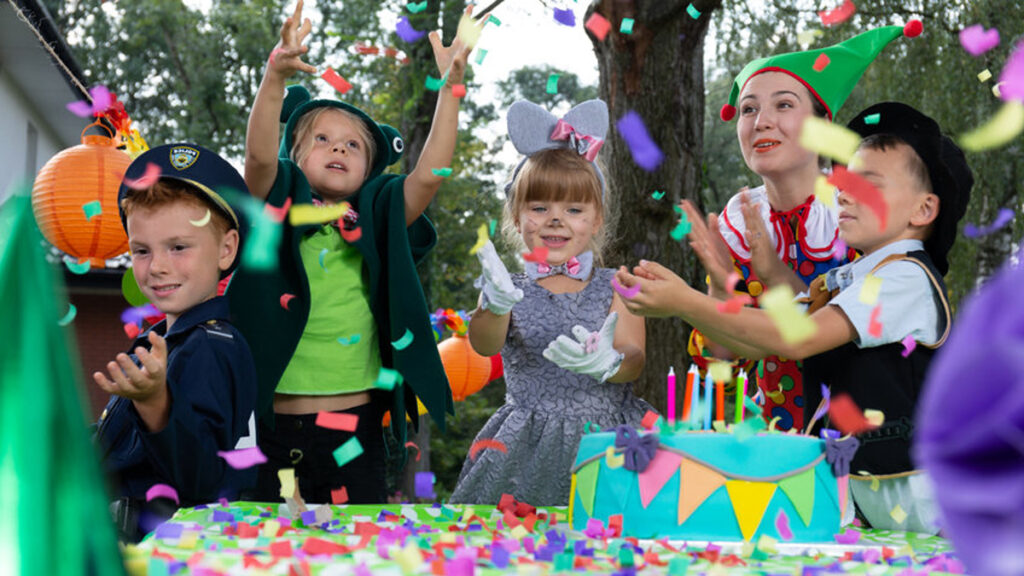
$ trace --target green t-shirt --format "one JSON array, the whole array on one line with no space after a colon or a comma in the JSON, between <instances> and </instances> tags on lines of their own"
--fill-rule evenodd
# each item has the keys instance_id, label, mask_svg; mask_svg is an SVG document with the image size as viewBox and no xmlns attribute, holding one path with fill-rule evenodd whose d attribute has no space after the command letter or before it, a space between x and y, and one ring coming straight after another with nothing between
<instances>
[{"instance_id":1,"label":"green t-shirt","mask_svg":"<svg viewBox=\"0 0 1024 576\"><path fill-rule=\"evenodd\" d=\"M282 394L324 395L359 392L373 388L381 366L376 325L370 306L369 291L362 272L363 258L358 249L345 242L336 226L324 225L319 230L300 239L299 250L310 288L310 314L297 347L275 391Z\"/></svg>"}]
</instances>

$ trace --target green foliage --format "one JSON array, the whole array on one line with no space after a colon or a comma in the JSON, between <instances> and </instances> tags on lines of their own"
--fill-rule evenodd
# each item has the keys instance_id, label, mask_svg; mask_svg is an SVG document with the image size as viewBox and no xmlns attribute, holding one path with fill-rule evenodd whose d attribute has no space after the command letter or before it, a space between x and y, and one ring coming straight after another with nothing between
<instances>
[{"instance_id":1,"label":"green foliage","mask_svg":"<svg viewBox=\"0 0 1024 576\"><path fill-rule=\"evenodd\" d=\"M582 84L576 74L545 65L543 66L527 66L514 70L507 79L498 81L498 90L503 108L506 108L518 99L527 99L549 110L553 109L563 104L574 105L580 102L598 97L597 86ZM559 74L557 93L552 94L547 93L548 78L553 74Z\"/></svg>"}]
</instances>

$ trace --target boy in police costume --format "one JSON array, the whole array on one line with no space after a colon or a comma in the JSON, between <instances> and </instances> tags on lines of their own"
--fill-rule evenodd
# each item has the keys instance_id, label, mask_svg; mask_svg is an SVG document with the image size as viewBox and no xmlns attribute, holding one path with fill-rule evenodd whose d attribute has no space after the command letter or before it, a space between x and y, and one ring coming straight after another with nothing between
<instances>
[{"instance_id":1,"label":"boy in police costume","mask_svg":"<svg viewBox=\"0 0 1024 576\"><path fill-rule=\"evenodd\" d=\"M253 470L233 470L217 453L255 446L256 371L249 347L240 333L230 324L227 298L217 295L218 283L237 266L244 226L236 212L219 193L246 192L245 183L236 170L216 153L192 144L172 144L154 148L139 156L128 168L118 196L120 216L129 238L135 282L153 305L165 315L165 319L139 335L129 349L107 364L107 374L98 371L92 376L98 385L113 396L97 424L96 436L106 470L116 479L119 499L111 505L123 539L138 540L162 518L173 513L172 500L158 498L147 503L147 490L159 483L175 488L181 507L214 501L222 497L233 498L256 481ZM161 168L159 180L143 190L132 189L127 182L143 175L151 163Z\"/></svg>"}]
</instances>

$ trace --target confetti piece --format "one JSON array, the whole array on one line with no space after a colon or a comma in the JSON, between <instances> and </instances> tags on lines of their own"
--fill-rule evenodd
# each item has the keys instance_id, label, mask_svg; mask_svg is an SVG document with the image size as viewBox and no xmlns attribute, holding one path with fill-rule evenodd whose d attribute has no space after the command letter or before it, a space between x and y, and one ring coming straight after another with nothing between
<instances>
[{"instance_id":1,"label":"confetti piece","mask_svg":"<svg viewBox=\"0 0 1024 576\"><path fill-rule=\"evenodd\" d=\"M479 452L485 449L493 449L501 452L507 454L508 450L505 444L497 440L491 439L483 439L477 441L472 444L469 450L469 456L471 460L475 460Z\"/></svg>"},{"instance_id":2,"label":"confetti piece","mask_svg":"<svg viewBox=\"0 0 1024 576\"><path fill-rule=\"evenodd\" d=\"M202 227L207 225L210 221L212 216L211 212L209 208L207 208L204 216L198 220L189 220L190 224L196 227Z\"/></svg>"},{"instance_id":3,"label":"confetti piece","mask_svg":"<svg viewBox=\"0 0 1024 576\"><path fill-rule=\"evenodd\" d=\"M877 304L871 313L868 330L870 336L880 339L882 332L883 325L878 320L881 310L881 304Z\"/></svg>"},{"instance_id":4,"label":"confetti piece","mask_svg":"<svg viewBox=\"0 0 1024 576\"><path fill-rule=\"evenodd\" d=\"M1000 74L999 83L1000 88L998 96L1005 101L1020 101L1024 100L1024 40L1016 45L1016 47L1004 66Z\"/></svg>"},{"instance_id":5,"label":"confetti piece","mask_svg":"<svg viewBox=\"0 0 1024 576\"><path fill-rule=\"evenodd\" d=\"M296 488L295 483L295 472L293 468L283 468L278 470L278 475L280 486L280 491L279 493L282 498L291 498L295 493Z\"/></svg>"},{"instance_id":6,"label":"confetti piece","mask_svg":"<svg viewBox=\"0 0 1024 576\"><path fill-rule=\"evenodd\" d=\"M356 227L351 229L347 229L342 225L340 229L340 233L342 237L347 243L351 244L357 242L362 236L362 231L361 227Z\"/></svg>"},{"instance_id":7,"label":"confetti piece","mask_svg":"<svg viewBox=\"0 0 1024 576\"><path fill-rule=\"evenodd\" d=\"M831 60L826 54L823 53L818 56L813 65L813 69L818 72L821 72L830 64Z\"/></svg>"},{"instance_id":8,"label":"confetti piece","mask_svg":"<svg viewBox=\"0 0 1024 576\"><path fill-rule=\"evenodd\" d=\"M74 274L79 275L83 275L89 272L91 265L89 259L86 258L79 260L69 255L65 255L63 261L67 269Z\"/></svg>"},{"instance_id":9,"label":"confetti piece","mask_svg":"<svg viewBox=\"0 0 1024 576\"><path fill-rule=\"evenodd\" d=\"M137 338L141 331L138 325L134 324L124 324L123 328L127 336L131 339Z\"/></svg>"},{"instance_id":10,"label":"confetti piece","mask_svg":"<svg viewBox=\"0 0 1024 576\"><path fill-rule=\"evenodd\" d=\"M336 490L331 490L332 504L337 505L345 504L349 499L346 486L342 486L342 487Z\"/></svg>"},{"instance_id":11,"label":"confetti piece","mask_svg":"<svg viewBox=\"0 0 1024 576\"><path fill-rule=\"evenodd\" d=\"M361 338L361 334L356 334L350 337L340 337L336 340L341 344L347 346L356 344L360 342Z\"/></svg>"},{"instance_id":12,"label":"confetti piece","mask_svg":"<svg viewBox=\"0 0 1024 576\"><path fill-rule=\"evenodd\" d=\"M393 390L395 386L403 382L403 378L400 373L394 370L382 367L378 375L375 385L376 388L387 390Z\"/></svg>"},{"instance_id":13,"label":"confetti piece","mask_svg":"<svg viewBox=\"0 0 1024 576\"><path fill-rule=\"evenodd\" d=\"M882 279L870 273L865 276L861 290L858 296L859 301L868 305L874 305L878 299L882 283Z\"/></svg>"},{"instance_id":14,"label":"confetti piece","mask_svg":"<svg viewBox=\"0 0 1024 576\"><path fill-rule=\"evenodd\" d=\"M457 84L452 86L452 93L453 97L458 98L462 98L466 96L467 90L465 84Z\"/></svg>"},{"instance_id":15,"label":"confetti piece","mask_svg":"<svg viewBox=\"0 0 1024 576\"><path fill-rule=\"evenodd\" d=\"M726 301L716 303L716 307L719 312L727 314L738 314L741 309L746 305L753 304L753 299L748 295L742 294L740 295L735 295Z\"/></svg>"},{"instance_id":16,"label":"confetti piece","mask_svg":"<svg viewBox=\"0 0 1024 576\"><path fill-rule=\"evenodd\" d=\"M885 416L882 411L875 409L864 410L864 416L868 423L873 427L879 427L883 425L885 421Z\"/></svg>"},{"instance_id":17,"label":"confetti piece","mask_svg":"<svg viewBox=\"0 0 1024 576\"><path fill-rule=\"evenodd\" d=\"M479 49L477 52L477 56L475 60L477 65L482 65L485 58L489 50L483 49Z\"/></svg>"},{"instance_id":18,"label":"confetti piece","mask_svg":"<svg viewBox=\"0 0 1024 576\"><path fill-rule=\"evenodd\" d=\"M421 451L418 445L411 441L407 441L404 448L413 448L416 450L416 454L415 461L420 461L421 455Z\"/></svg>"},{"instance_id":19,"label":"confetti piece","mask_svg":"<svg viewBox=\"0 0 1024 576\"><path fill-rule=\"evenodd\" d=\"M415 495L417 498L430 499L436 498L433 487L436 480L433 472L426 471L424 472L417 472L415 475Z\"/></svg>"},{"instance_id":20,"label":"confetti piece","mask_svg":"<svg viewBox=\"0 0 1024 576\"><path fill-rule=\"evenodd\" d=\"M809 116L805 119L800 133L799 144L804 148L830 158L837 160L843 164L848 164L859 146L861 140L859 135L845 127L814 116Z\"/></svg>"},{"instance_id":21,"label":"confetti piece","mask_svg":"<svg viewBox=\"0 0 1024 576\"><path fill-rule=\"evenodd\" d=\"M620 284L617 279L613 277L611 281L613 287L620 295L622 297L626 299L631 299L639 293L641 286L637 284L627 289Z\"/></svg>"},{"instance_id":22,"label":"confetti piece","mask_svg":"<svg viewBox=\"0 0 1024 576\"><path fill-rule=\"evenodd\" d=\"M75 115L84 118L101 115L112 105L112 98L108 89L105 86L97 85L90 89L90 96L91 102L81 101L72 102L67 104L66 108Z\"/></svg>"},{"instance_id":23,"label":"confetti piece","mask_svg":"<svg viewBox=\"0 0 1024 576\"><path fill-rule=\"evenodd\" d=\"M404 42L411 43L415 43L424 37L426 33L414 29L406 16L402 16L396 24L396 33Z\"/></svg>"},{"instance_id":24,"label":"confetti piece","mask_svg":"<svg viewBox=\"0 0 1024 576\"><path fill-rule=\"evenodd\" d=\"M660 417L657 413L650 410L648 410L645 414L641 421L641 426L646 429L650 430L654 428L657 421Z\"/></svg>"},{"instance_id":25,"label":"confetti piece","mask_svg":"<svg viewBox=\"0 0 1024 576\"><path fill-rule=\"evenodd\" d=\"M482 26L478 24L476 20L470 16L463 14L458 24L456 36L462 40L464 46L471 50L478 44L482 31ZM501 25L499 20L498 25Z\"/></svg>"},{"instance_id":26,"label":"confetti piece","mask_svg":"<svg viewBox=\"0 0 1024 576\"><path fill-rule=\"evenodd\" d=\"M127 187L134 190L146 190L155 184L158 180L161 174L161 168L156 164L148 161L143 175L135 179L125 179L123 183Z\"/></svg>"},{"instance_id":27,"label":"confetti piece","mask_svg":"<svg viewBox=\"0 0 1024 576\"><path fill-rule=\"evenodd\" d=\"M630 18L623 18L621 22L619 31L621 34L630 35L632 34L634 25L634 19Z\"/></svg>"},{"instance_id":28,"label":"confetti piece","mask_svg":"<svg viewBox=\"0 0 1024 576\"><path fill-rule=\"evenodd\" d=\"M236 470L245 469L267 462L267 459L258 446L254 447L229 451L218 451L217 455L224 459L229 466Z\"/></svg>"},{"instance_id":29,"label":"confetti piece","mask_svg":"<svg viewBox=\"0 0 1024 576\"><path fill-rule=\"evenodd\" d=\"M436 168L431 170L434 175L444 178L451 177L453 170L449 166L445 168Z\"/></svg>"},{"instance_id":30,"label":"confetti piece","mask_svg":"<svg viewBox=\"0 0 1024 576\"><path fill-rule=\"evenodd\" d=\"M585 28L593 34L599 42L605 39L611 28L610 22L598 13L594 12L587 20L585 23Z\"/></svg>"},{"instance_id":31,"label":"confetti piece","mask_svg":"<svg viewBox=\"0 0 1024 576\"><path fill-rule=\"evenodd\" d=\"M691 2L686 9L687 13L692 19L696 20L700 18L701 13Z\"/></svg>"},{"instance_id":32,"label":"confetti piece","mask_svg":"<svg viewBox=\"0 0 1024 576\"><path fill-rule=\"evenodd\" d=\"M715 361L717 362L711 362L708 366L708 370L714 382L729 382L732 378L732 365L727 362Z\"/></svg>"},{"instance_id":33,"label":"confetti piece","mask_svg":"<svg viewBox=\"0 0 1024 576\"><path fill-rule=\"evenodd\" d=\"M840 261L847 255L848 247L844 241L840 238L838 238L834 241L833 250L833 260Z\"/></svg>"},{"instance_id":34,"label":"confetti piece","mask_svg":"<svg viewBox=\"0 0 1024 576\"><path fill-rule=\"evenodd\" d=\"M662 191L656 191L651 194L652 199L659 201L664 198L666 192Z\"/></svg>"},{"instance_id":35,"label":"confetti piece","mask_svg":"<svg viewBox=\"0 0 1024 576\"><path fill-rule=\"evenodd\" d=\"M572 9L560 9L556 7L553 11L554 20L559 23L569 27L574 27L576 23L575 15Z\"/></svg>"},{"instance_id":36,"label":"confetti piece","mask_svg":"<svg viewBox=\"0 0 1024 576\"><path fill-rule=\"evenodd\" d=\"M92 201L83 204L82 207L85 216L87 220L91 220L95 216L102 214L102 206L100 201Z\"/></svg>"},{"instance_id":37,"label":"confetti piece","mask_svg":"<svg viewBox=\"0 0 1024 576\"><path fill-rule=\"evenodd\" d=\"M976 24L960 31L959 38L961 44L965 50L973 56L977 57L998 45L1000 41L999 31L994 28L987 30L980 24Z\"/></svg>"},{"instance_id":38,"label":"confetti piece","mask_svg":"<svg viewBox=\"0 0 1024 576\"><path fill-rule=\"evenodd\" d=\"M815 181L815 196L818 201L829 207L833 207L835 204L836 189L828 183L827 177L823 175L818 175Z\"/></svg>"},{"instance_id":39,"label":"confetti piece","mask_svg":"<svg viewBox=\"0 0 1024 576\"><path fill-rule=\"evenodd\" d=\"M343 467L354 459L363 454L363 449L357 437L352 437L336 449L332 453L338 467Z\"/></svg>"},{"instance_id":40,"label":"confetti piece","mask_svg":"<svg viewBox=\"0 0 1024 576\"><path fill-rule=\"evenodd\" d=\"M814 42L815 40L823 35L822 31L818 29L814 29L810 30L806 30L798 33L797 38L798 43L804 46L808 46Z\"/></svg>"},{"instance_id":41,"label":"confetti piece","mask_svg":"<svg viewBox=\"0 0 1024 576\"><path fill-rule=\"evenodd\" d=\"M475 254L489 241L488 230L487 225L481 225L478 229L478 237L476 242L471 248L469 252L470 256Z\"/></svg>"},{"instance_id":42,"label":"confetti piece","mask_svg":"<svg viewBox=\"0 0 1024 576\"><path fill-rule=\"evenodd\" d=\"M880 192L868 181L855 172L848 171L843 165L834 165L832 174L827 181L850 196L857 202L863 204L874 212L879 221L879 230L885 229L888 215L888 207Z\"/></svg>"},{"instance_id":43,"label":"confetti piece","mask_svg":"<svg viewBox=\"0 0 1024 576\"><path fill-rule=\"evenodd\" d=\"M296 205L291 207L288 213L289 217L289 223L293 226L316 224L322 224L336 220L344 216L350 209L350 204L346 202L342 202L337 204L320 206L309 204Z\"/></svg>"},{"instance_id":44,"label":"confetti piece","mask_svg":"<svg viewBox=\"0 0 1024 576\"><path fill-rule=\"evenodd\" d=\"M546 93L551 94L556 94L558 91L558 82L561 74L550 74L547 80L546 89Z\"/></svg>"},{"instance_id":45,"label":"confetti piece","mask_svg":"<svg viewBox=\"0 0 1024 576\"><path fill-rule=\"evenodd\" d=\"M605 453L605 462L608 467L614 469L622 467L625 460L625 454L616 454L615 448L612 446L608 446Z\"/></svg>"},{"instance_id":46,"label":"confetti piece","mask_svg":"<svg viewBox=\"0 0 1024 576\"><path fill-rule=\"evenodd\" d=\"M502 22L500 22L502 21L492 14L489 14L486 23L492 23L496 26L501 26Z\"/></svg>"},{"instance_id":47,"label":"confetti piece","mask_svg":"<svg viewBox=\"0 0 1024 576\"><path fill-rule=\"evenodd\" d=\"M428 74L425 80L425 86L428 90L433 91L439 91L444 84L446 80L446 76L439 78L434 77Z\"/></svg>"},{"instance_id":48,"label":"confetti piece","mask_svg":"<svg viewBox=\"0 0 1024 576\"><path fill-rule=\"evenodd\" d=\"M778 552L777 546L778 540L766 534L762 534L759 538L755 548L763 553L774 554Z\"/></svg>"},{"instance_id":49,"label":"confetti piece","mask_svg":"<svg viewBox=\"0 0 1024 576\"><path fill-rule=\"evenodd\" d=\"M352 85L347 80L341 76L334 70L329 67L322 73L321 78L324 80L338 92L343 95L352 89Z\"/></svg>"},{"instance_id":50,"label":"confetti piece","mask_svg":"<svg viewBox=\"0 0 1024 576\"><path fill-rule=\"evenodd\" d=\"M409 12L414 14L419 13L425 10L427 6L427 0L423 0L422 2L418 3L407 3L406 8Z\"/></svg>"},{"instance_id":51,"label":"confetti piece","mask_svg":"<svg viewBox=\"0 0 1024 576\"><path fill-rule=\"evenodd\" d=\"M960 137L959 142L964 149L971 152L978 152L1004 146L1018 136L1024 128L1024 102L1018 101L1010 101L1005 103L989 122L971 132Z\"/></svg>"},{"instance_id":52,"label":"confetti piece","mask_svg":"<svg viewBox=\"0 0 1024 576\"><path fill-rule=\"evenodd\" d=\"M652 139L640 115L630 109L616 124L617 129L629 147L634 161L637 165L649 172L655 170L664 160L664 154Z\"/></svg>"},{"instance_id":53,"label":"confetti piece","mask_svg":"<svg viewBox=\"0 0 1024 576\"><path fill-rule=\"evenodd\" d=\"M394 349L400 351L405 349L412 343L414 338L412 333L407 327L404 333L398 340L392 342L391 344Z\"/></svg>"},{"instance_id":54,"label":"confetti piece","mask_svg":"<svg viewBox=\"0 0 1024 576\"><path fill-rule=\"evenodd\" d=\"M856 7L851 0L844 0L843 5L831 10L819 11L818 14L822 22L822 26L829 27L844 22L852 16L856 11Z\"/></svg>"},{"instance_id":55,"label":"confetti piece","mask_svg":"<svg viewBox=\"0 0 1024 576\"><path fill-rule=\"evenodd\" d=\"M836 542L840 544L849 545L854 544L859 541L861 534L858 530L847 530L834 535Z\"/></svg>"},{"instance_id":56,"label":"confetti piece","mask_svg":"<svg viewBox=\"0 0 1024 576\"><path fill-rule=\"evenodd\" d=\"M322 269L327 273L327 268L325 264L325 259L329 251L327 248L322 248L318 256L319 264Z\"/></svg>"},{"instance_id":57,"label":"confetti piece","mask_svg":"<svg viewBox=\"0 0 1024 576\"><path fill-rule=\"evenodd\" d=\"M1000 87L1003 83L998 83L994 85L993 84L992 91L993 95L998 98L1001 98L1001 92Z\"/></svg>"},{"instance_id":58,"label":"confetti piece","mask_svg":"<svg viewBox=\"0 0 1024 576\"><path fill-rule=\"evenodd\" d=\"M973 224L968 223L964 227L964 235L970 238L976 238L990 234L1004 227L1013 220L1014 216L1013 210L1006 208L1001 208L992 223L986 226L979 228Z\"/></svg>"},{"instance_id":59,"label":"confetti piece","mask_svg":"<svg viewBox=\"0 0 1024 576\"><path fill-rule=\"evenodd\" d=\"M357 428L359 419L357 415L346 413L321 411L317 413L315 425L323 428L351 432L355 432Z\"/></svg>"},{"instance_id":60,"label":"confetti piece","mask_svg":"<svg viewBox=\"0 0 1024 576\"><path fill-rule=\"evenodd\" d=\"M280 298L280 306L286 310L289 310L289 303L291 299L295 298L294 294L284 293Z\"/></svg>"},{"instance_id":61,"label":"confetti piece","mask_svg":"<svg viewBox=\"0 0 1024 576\"><path fill-rule=\"evenodd\" d=\"M148 502L156 498L165 498L173 500L176 504L180 503L177 491L171 486L164 484L155 484L146 491L146 501Z\"/></svg>"},{"instance_id":62,"label":"confetti piece","mask_svg":"<svg viewBox=\"0 0 1024 576\"><path fill-rule=\"evenodd\" d=\"M985 69L977 75L978 80L983 83L987 81L992 78L992 74L989 69Z\"/></svg>"},{"instance_id":63,"label":"confetti piece","mask_svg":"<svg viewBox=\"0 0 1024 576\"><path fill-rule=\"evenodd\" d=\"M863 121L865 125L877 125L880 121L880 113L875 113L864 117Z\"/></svg>"},{"instance_id":64,"label":"confetti piece","mask_svg":"<svg viewBox=\"0 0 1024 576\"><path fill-rule=\"evenodd\" d=\"M549 250L546 246L536 246L530 253L523 253L522 257L526 262L543 263L547 261Z\"/></svg>"},{"instance_id":65,"label":"confetti piece","mask_svg":"<svg viewBox=\"0 0 1024 576\"><path fill-rule=\"evenodd\" d=\"M847 394L840 394L831 399L829 413L832 424L838 429L845 434L857 434L874 428L865 418L862 410L858 407L853 399Z\"/></svg>"},{"instance_id":66,"label":"confetti piece","mask_svg":"<svg viewBox=\"0 0 1024 576\"><path fill-rule=\"evenodd\" d=\"M681 219L670 233L670 237L677 242L682 241L685 236L691 231L692 225L688 222L688 218L685 212L680 211Z\"/></svg>"},{"instance_id":67,"label":"confetti piece","mask_svg":"<svg viewBox=\"0 0 1024 576\"><path fill-rule=\"evenodd\" d=\"M817 325L795 304L792 288L785 284L781 284L767 290L760 298L760 305L772 319L784 341L790 344L799 343L813 336L817 330Z\"/></svg>"},{"instance_id":68,"label":"confetti piece","mask_svg":"<svg viewBox=\"0 0 1024 576\"><path fill-rule=\"evenodd\" d=\"M58 320L57 325L63 327L68 325L74 320L77 315L77 307L73 304L69 303L68 305L69 307L67 312L62 318Z\"/></svg>"},{"instance_id":69,"label":"confetti piece","mask_svg":"<svg viewBox=\"0 0 1024 576\"><path fill-rule=\"evenodd\" d=\"M899 524L903 524L907 517L906 513L898 503L890 512L890 516Z\"/></svg>"},{"instance_id":70,"label":"confetti piece","mask_svg":"<svg viewBox=\"0 0 1024 576\"><path fill-rule=\"evenodd\" d=\"M904 358L910 357L908 356L913 352L917 345L916 341L912 335L907 335L901 342L904 348L901 354Z\"/></svg>"}]
</instances>

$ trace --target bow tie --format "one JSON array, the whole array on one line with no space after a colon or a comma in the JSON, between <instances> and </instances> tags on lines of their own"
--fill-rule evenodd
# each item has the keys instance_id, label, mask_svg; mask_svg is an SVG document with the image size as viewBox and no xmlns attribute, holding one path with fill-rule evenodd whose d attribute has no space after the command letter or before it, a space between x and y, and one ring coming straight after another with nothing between
<instances>
[{"instance_id":1,"label":"bow tie","mask_svg":"<svg viewBox=\"0 0 1024 576\"><path fill-rule=\"evenodd\" d=\"M562 274L578 280L587 280L590 276L593 265L593 252L587 251L578 256L570 258L567 262L553 266L543 262L539 263L527 261L525 266L527 275L531 280L535 280L546 277L558 274Z\"/></svg>"}]
</instances>

